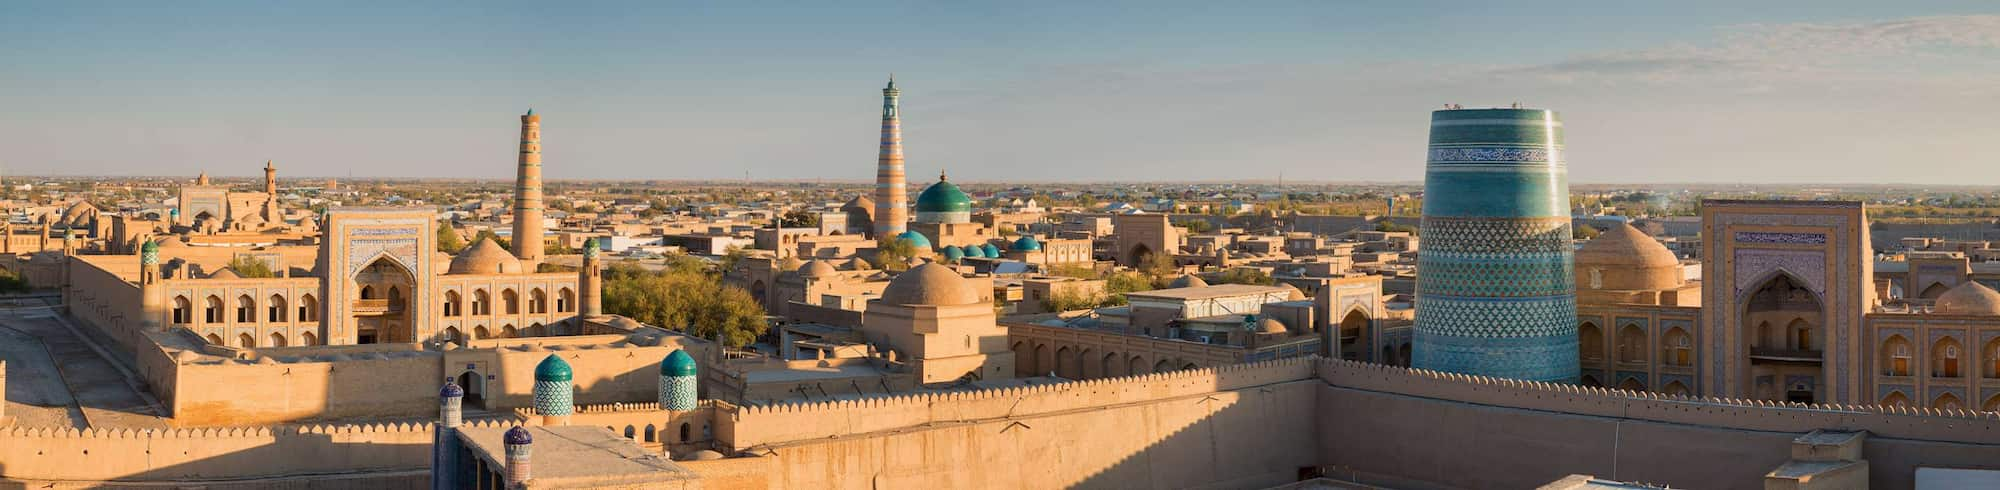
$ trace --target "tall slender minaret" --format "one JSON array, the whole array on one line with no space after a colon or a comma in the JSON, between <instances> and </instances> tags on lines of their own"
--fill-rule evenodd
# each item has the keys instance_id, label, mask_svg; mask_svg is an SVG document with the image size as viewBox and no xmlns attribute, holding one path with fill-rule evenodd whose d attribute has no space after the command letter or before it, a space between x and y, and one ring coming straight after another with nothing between
<instances>
[{"instance_id":1,"label":"tall slender minaret","mask_svg":"<svg viewBox=\"0 0 2000 490\"><path fill-rule=\"evenodd\" d=\"M512 242L514 255L521 260L524 270L531 270L539 264L543 256L542 230L543 212L541 160L539 141L540 118L530 109L521 119L521 136L519 153Z\"/></svg>"},{"instance_id":2,"label":"tall slender minaret","mask_svg":"<svg viewBox=\"0 0 2000 490\"><path fill-rule=\"evenodd\" d=\"M896 88L892 75L883 91L884 99L875 197L876 211L873 218L874 236L878 240L896 236L906 230L908 215L906 184L900 127L899 102L900 91Z\"/></svg>"},{"instance_id":3,"label":"tall slender minaret","mask_svg":"<svg viewBox=\"0 0 2000 490\"><path fill-rule=\"evenodd\" d=\"M275 196L277 189L275 175L276 171L272 161L268 160L264 171L264 192L268 195Z\"/></svg>"}]
</instances>

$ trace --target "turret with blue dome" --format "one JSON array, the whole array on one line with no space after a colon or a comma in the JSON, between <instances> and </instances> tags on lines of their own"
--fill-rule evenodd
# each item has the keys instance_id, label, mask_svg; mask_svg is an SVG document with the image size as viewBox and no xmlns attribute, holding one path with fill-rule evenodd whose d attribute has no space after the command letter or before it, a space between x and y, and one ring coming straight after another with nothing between
<instances>
[{"instance_id":1,"label":"turret with blue dome","mask_svg":"<svg viewBox=\"0 0 2000 490\"><path fill-rule=\"evenodd\" d=\"M663 409L674 411L687 411L695 409L698 401L697 376L698 368L695 359L682 348L671 353L662 360L660 366L659 402Z\"/></svg>"},{"instance_id":2,"label":"turret with blue dome","mask_svg":"<svg viewBox=\"0 0 2000 490\"><path fill-rule=\"evenodd\" d=\"M916 203L916 222L921 223L933 224L940 223L967 223L971 222L972 201L970 197L949 181L941 171L938 182L925 189L919 196Z\"/></svg>"},{"instance_id":3,"label":"turret with blue dome","mask_svg":"<svg viewBox=\"0 0 2000 490\"><path fill-rule=\"evenodd\" d=\"M897 239L909 242L916 248L922 251L928 251L933 248L929 239L923 235L914 231L906 231L896 236Z\"/></svg>"},{"instance_id":4,"label":"turret with blue dome","mask_svg":"<svg viewBox=\"0 0 2000 490\"><path fill-rule=\"evenodd\" d=\"M535 367L535 382L533 388L533 403L537 413L544 417L544 425L565 425L568 417L574 412L574 388L572 387L573 373L570 365L557 354L550 354Z\"/></svg>"}]
</instances>

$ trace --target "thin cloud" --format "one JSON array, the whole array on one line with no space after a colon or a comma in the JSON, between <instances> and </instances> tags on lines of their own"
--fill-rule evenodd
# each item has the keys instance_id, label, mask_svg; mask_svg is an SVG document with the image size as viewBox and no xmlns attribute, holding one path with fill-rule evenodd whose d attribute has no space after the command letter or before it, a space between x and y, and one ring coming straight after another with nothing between
<instances>
[{"instance_id":1,"label":"thin cloud","mask_svg":"<svg viewBox=\"0 0 2000 490\"><path fill-rule=\"evenodd\" d=\"M1915 59L1944 62L1980 55L1984 51L2000 48L2000 15L1923 17L1859 23L1816 23L1748 24L1723 27L1715 38L1704 43L1585 54L1552 63L1499 69L1496 74L1505 77L1532 76L1559 82L1609 77L1623 81L1678 81L1693 77L1769 77L1806 74L1816 78L1840 74L1879 71L1878 63L1909 62Z\"/></svg>"}]
</instances>

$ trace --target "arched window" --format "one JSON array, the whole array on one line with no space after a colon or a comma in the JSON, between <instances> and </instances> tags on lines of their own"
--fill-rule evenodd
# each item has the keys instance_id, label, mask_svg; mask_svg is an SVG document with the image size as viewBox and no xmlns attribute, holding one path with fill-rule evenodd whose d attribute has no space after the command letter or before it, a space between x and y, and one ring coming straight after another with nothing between
<instances>
[{"instance_id":1,"label":"arched window","mask_svg":"<svg viewBox=\"0 0 2000 490\"><path fill-rule=\"evenodd\" d=\"M1984 377L1989 378L2000 378L2000 337L1988 342L1984 350L1985 354L1984 373Z\"/></svg>"},{"instance_id":2,"label":"arched window","mask_svg":"<svg viewBox=\"0 0 2000 490\"><path fill-rule=\"evenodd\" d=\"M445 342L458 343L462 340L462 335L459 329L455 327L446 327L442 333L442 338L441 340Z\"/></svg>"},{"instance_id":3,"label":"arched window","mask_svg":"<svg viewBox=\"0 0 2000 490\"><path fill-rule=\"evenodd\" d=\"M1604 344L1602 330L1592 322L1583 322L1579 328L1579 358L1586 361L1601 361L1603 357Z\"/></svg>"},{"instance_id":4,"label":"arched window","mask_svg":"<svg viewBox=\"0 0 2000 490\"><path fill-rule=\"evenodd\" d=\"M530 295L529 310L530 314L544 314L548 313L548 301L547 294L540 288L531 289Z\"/></svg>"},{"instance_id":5,"label":"arched window","mask_svg":"<svg viewBox=\"0 0 2000 490\"><path fill-rule=\"evenodd\" d=\"M1933 344L1931 355L1932 364L1931 371L1932 377L1956 378L1961 376L1961 360L1962 354L1959 342L1954 338L1946 337Z\"/></svg>"},{"instance_id":6,"label":"arched window","mask_svg":"<svg viewBox=\"0 0 2000 490\"><path fill-rule=\"evenodd\" d=\"M219 297L211 295L207 297L204 318L204 323L222 323L224 320L224 307L223 302Z\"/></svg>"},{"instance_id":7,"label":"arched window","mask_svg":"<svg viewBox=\"0 0 2000 490\"><path fill-rule=\"evenodd\" d=\"M280 332L274 332L269 335L270 347L287 347L288 342L284 334Z\"/></svg>"},{"instance_id":8,"label":"arched window","mask_svg":"<svg viewBox=\"0 0 2000 490\"><path fill-rule=\"evenodd\" d=\"M1688 396L1691 394L1689 389L1684 384L1679 381L1671 381L1664 387L1663 392L1667 394L1681 396Z\"/></svg>"},{"instance_id":9,"label":"arched window","mask_svg":"<svg viewBox=\"0 0 2000 490\"><path fill-rule=\"evenodd\" d=\"M386 292L386 301L390 309L399 309L404 303L402 294L399 288L395 286L389 286Z\"/></svg>"},{"instance_id":10,"label":"arched window","mask_svg":"<svg viewBox=\"0 0 2000 490\"><path fill-rule=\"evenodd\" d=\"M316 335L311 332L306 332L301 334L301 346L309 346L318 345L318 340Z\"/></svg>"},{"instance_id":11,"label":"arched window","mask_svg":"<svg viewBox=\"0 0 2000 490\"><path fill-rule=\"evenodd\" d=\"M1617 387L1617 389L1635 391L1646 391L1645 383L1636 377L1628 377L1621 382Z\"/></svg>"},{"instance_id":12,"label":"arched window","mask_svg":"<svg viewBox=\"0 0 2000 490\"><path fill-rule=\"evenodd\" d=\"M248 333L241 333L238 338L238 347L249 348L257 347L255 337Z\"/></svg>"},{"instance_id":13,"label":"arched window","mask_svg":"<svg viewBox=\"0 0 2000 490\"><path fill-rule=\"evenodd\" d=\"M174 304L172 312L172 322L176 324L189 324L192 320L192 305L188 298L184 296L176 296L174 299Z\"/></svg>"},{"instance_id":14,"label":"arched window","mask_svg":"<svg viewBox=\"0 0 2000 490\"><path fill-rule=\"evenodd\" d=\"M1900 392L1892 392L1881 401L1882 406L1897 406L1906 407L1910 405L1908 397Z\"/></svg>"},{"instance_id":15,"label":"arched window","mask_svg":"<svg viewBox=\"0 0 2000 490\"><path fill-rule=\"evenodd\" d=\"M679 437L676 442L684 443L690 440L692 435L691 430L691 424L685 422L680 425L679 431Z\"/></svg>"},{"instance_id":16,"label":"arched window","mask_svg":"<svg viewBox=\"0 0 2000 490\"><path fill-rule=\"evenodd\" d=\"M373 285L365 285L361 288L360 295L361 299L380 299L376 296L376 292L372 286Z\"/></svg>"},{"instance_id":17,"label":"arched window","mask_svg":"<svg viewBox=\"0 0 2000 490\"><path fill-rule=\"evenodd\" d=\"M1909 376L1911 369L1911 348L1909 343L1903 336L1895 335L1886 340L1881 347L1880 360L1884 375L1895 376Z\"/></svg>"},{"instance_id":18,"label":"arched window","mask_svg":"<svg viewBox=\"0 0 2000 490\"><path fill-rule=\"evenodd\" d=\"M1692 342L1691 337L1683 328L1675 327L1669 329L1664 339L1665 349L1663 353L1663 358L1666 363L1673 366L1692 366Z\"/></svg>"},{"instance_id":19,"label":"arched window","mask_svg":"<svg viewBox=\"0 0 2000 490\"><path fill-rule=\"evenodd\" d=\"M652 424L648 424L644 429L644 442L650 443L657 442L657 427Z\"/></svg>"},{"instance_id":20,"label":"arched window","mask_svg":"<svg viewBox=\"0 0 2000 490\"><path fill-rule=\"evenodd\" d=\"M519 306L519 295L513 289L504 289L502 293L503 313L509 315L515 315L520 313Z\"/></svg>"},{"instance_id":21,"label":"arched window","mask_svg":"<svg viewBox=\"0 0 2000 490\"><path fill-rule=\"evenodd\" d=\"M1788 339L1793 349L1803 351L1811 351L1816 350L1817 341L1814 337L1814 327L1803 319L1795 319L1787 324Z\"/></svg>"},{"instance_id":22,"label":"arched window","mask_svg":"<svg viewBox=\"0 0 2000 490\"><path fill-rule=\"evenodd\" d=\"M504 338L516 338L520 336L518 331L513 325L505 325L501 330L501 336Z\"/></svg>"},{"instance_id":23,"label":"arched window","mask_svg":"<svg viewBox=\"0 0 2000 490\"><path fill-rule=\"evenodd\" d=\"M472 315L491 315L490 311L491 307L489 294L483 289L476 289L473 294Z\"/></svg>"},{"instance_id":24,"label":"arched window","mask_svg":"<svg viewBox=\"0 0 2000 490\"><path fill-rule=\"evenodd\" d=\"M1963 405L1958 397L1950 393L1945 393L1936 398L1933 402L1931 408L1943 410L1946 409L1962 409Z\"/></svg>"},{"instance_id":25,"label":"arched window","mask_svg":"<svg viewBox=\"0 0 2000 490\"><path fill-rule=\"evenodd\" d=\"M474 327L473 331L474 339L479 340L487 339L492 337L490 330L482 325Z\"/></svg>"},{"instance_id":26,"label":"arched window","mask_svg":"<svg viewBox=\"0 0 2000 490\"><path fill-rule=\"evenodd\" d=\"M1621 328L1618 335L1618 361L1625 363L1646 363L1647 341L1644 330L1637 325L1629 324Z\"/></svg>"},{"instance_id":27,"label":"arched window","mask_svg":"<svg viewBox=\"0 0 2000 490\"><path fill-rule=\"evenodd\" d=\"M287 312L288 310L285 299L282 295L273 294L268 301L267 314L267 321L274 322L285 322L287 319Z\"/></svg>"},{"instance_id":28,"label":"arched window","mask_svg":"<svg viewBox=\"0 0 2000 490\"><path fill-rule=\"evenodd\" d=\"M235 319L237 323L252 323L256 322L255 313L256 306L253 299L247 295L242 295L238 297Z\"/></svg>"},{"instance_id":29,"label":"arched window","mask_svg":"<svg viewBox=\"0 0 2000 490\"><path fill-rule=\"evenodd\" d=\"M210 334L206 336L206 339L210 344L219 346L224 345L222 338L216 334Z\"/></svg>"},{"instance_id":30,"label":"arched window","mask_svg":"<svg viewBox=\"0 0 2000 490\"><path fill-rule=\"evenodd\" d=\"M558 293L556 307L558 313L569 313L576 311L576 302L575 293L569 288L560 288Z\"/></svg>"},{"instance_id":31,"label":"arched window","mask_svg":"<svg viewBox=\"0 0 2000 490\"><path fill-rule=\"evenodd\" d=\"M462 315L462 303L460 294L455 291L445 291L445 301L443 307L443 315L447 317L457 317Z\"/></svg>"},{"instance_id":32,"label":"arched window","mask_svg":"<svg viewBox=\"0 0 2000 490\"><path fill-rule=\"evenodd\" d=\"M301 297L298 318L300 322L316 322L318 309L316 300L312 294L306 294Z\"/></svg>"}]
</instances>

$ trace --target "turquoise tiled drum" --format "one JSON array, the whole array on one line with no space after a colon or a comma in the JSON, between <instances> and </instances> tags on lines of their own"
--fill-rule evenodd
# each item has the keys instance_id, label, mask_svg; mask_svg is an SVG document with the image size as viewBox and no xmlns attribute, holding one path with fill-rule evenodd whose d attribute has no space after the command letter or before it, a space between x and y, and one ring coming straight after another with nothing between
<instances>
[{"instance_id":1,"label":"turquoise tiled drum","mask_svg":"<svg viewBox=\"0 0 2000 490\"><path fill-rule=\"evenodd\" d=\"M1430 135L1418 268L1415 334L1411 363L1416 368L1526 380L1572 382L1579 376L1571 239L1566 168L1563 159L1562 124L1553 111L1534 109L1474 109L1434 111Z\"/></svg>"},{"instance_id":2,"label":"turquoise tiled drum","mask_svg":"<svg viewBox=\"0 0 2000 490\"><path fill-rule=\"evenodd\" d=\"M573 414L574 402L573 373L568 363L552 353L537 365L532 393L535 411L541 415L564 416Z\"/></svg>"}]
</instances>

